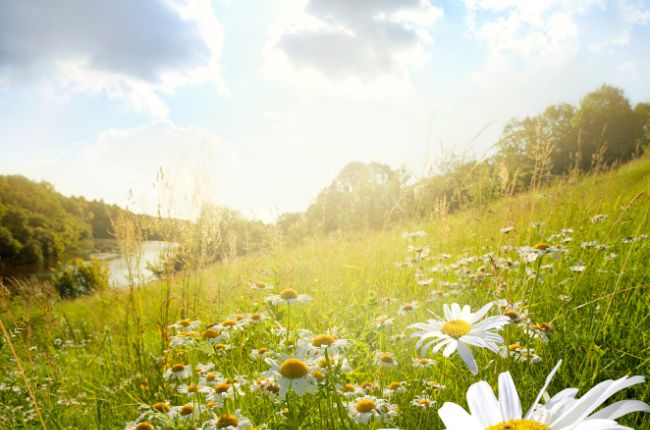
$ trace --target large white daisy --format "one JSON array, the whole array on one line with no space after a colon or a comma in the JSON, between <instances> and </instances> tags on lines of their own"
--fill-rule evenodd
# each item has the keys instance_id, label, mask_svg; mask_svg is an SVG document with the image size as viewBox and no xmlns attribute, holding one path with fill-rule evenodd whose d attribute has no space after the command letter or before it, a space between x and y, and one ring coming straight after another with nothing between
<instances>
[{"instance_id":1,"label":"large white daisy","mask_svg":"<svg viewBox=\"0 0 650 430\"><path fill-rule=\"evenodd\" d=\"M561 363L560 361L547 378L544 386L531 407L524 416L519 396L509 371L499 375L499 398L497 399L490 385L485 380L471 385L466 395L470 413L455 403L445 403L439 411L440 417L448 430L633 430L628 427L619 425L615 420L629 413L642 411L650 412L650 405L636 400L623 400L612 404L595 413L592 413L612 396L621 390L644 381L644 377L636 376L604 381L594 387L579 399L575 397L578 391L575 387L560 391L543 405L537 405Z\"/></svg>"},{"instance_id":2,"label":"large white daisy","mask_svg":"<svg viewBox=\"0 0 650 430\"><path fill-rule=\"evenodd\" d=\"M284 399L290 388L299 398L308 393L315 393L318 389L318 384L316 378L311 374L311 370L308 363L304 358L304 353L297 350L294 356L282 355L282 361L277 361L270 358L265 359L266 363L270 365L271 369L263 374L264 376L271 377L277 381L280 389L278 394L280 399Z\"/></svg>"},{"instance_id":3,"label":"large white daisy","mask_svg":"<svg viewBox=\"0 0 650 430\"><path fill-rule=\"evenodd\" d=\"M497 353L499 352L499 344L503 343L503 338L492 330L500 330L510 321L507 316L495 316L482 319L492 307L493 303L489 303L476 312L472 313L470 307L466 305L462 307L455 303L450 306L444 305L445 320L430 319L425 323L418 323L412 324L407 328L419 330L410 336L419 338L416 347L423 357L431 347L433 354L441 351L446 358L457 351L470 370L475 376L478 372L478 367L471 352L467 345L485 348Z\"/></svg>"}]
</instances>

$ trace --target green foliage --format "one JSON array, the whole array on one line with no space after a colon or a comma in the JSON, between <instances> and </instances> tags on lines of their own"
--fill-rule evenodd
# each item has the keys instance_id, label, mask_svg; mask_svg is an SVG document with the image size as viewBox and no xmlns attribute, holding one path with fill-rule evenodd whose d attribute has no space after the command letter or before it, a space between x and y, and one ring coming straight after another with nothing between
<instances>
[{"instance_id":1,"label":"green foliage","mask_svg":"<svg viewBox=\"0 0 650 430\"><path fill-rule=\"evenodd\" d=\"M88 263L80 259L76 259L72 264L61 268L52 279L52 283L61 298L73 298L85 295L89 295L108 288L109 274L108 268L99 260L92 259Z\"/></svg>"}]
</instances>

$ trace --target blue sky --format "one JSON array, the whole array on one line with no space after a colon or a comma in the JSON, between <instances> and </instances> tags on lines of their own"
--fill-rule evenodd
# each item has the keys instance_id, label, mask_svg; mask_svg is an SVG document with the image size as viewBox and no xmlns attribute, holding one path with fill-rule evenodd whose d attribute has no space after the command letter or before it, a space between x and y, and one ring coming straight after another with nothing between
<instances>
[{"instance_id":1,"label":"blue sky","mask_svg":"<svg viewBox=\"0 0 650 430\"><path fill-rule=\"evenodd\" d=\"M533 114L556 102L577 103L582 95L605 82L621 87L633 102L650 100L650 8L648 1L562 0L527 2L516 0L431 1L427 0L283 0L263 2L248 0L117 0L107 3L68 0L0 1L0 173L18 173L52 182L61 192L106 200L149 213L162 199L172 214L190 217L201 201L213 201L239 210L246 215L268 220L285 211L303 210L344 164L353 160L385 162L395 167L405 164L416 176L449 153L480 156L494 143L507 119ZM168 183L154 186L161 167ZM473 136L488 125L475 145L470 145Z\"/></svg>"}]
</instances>

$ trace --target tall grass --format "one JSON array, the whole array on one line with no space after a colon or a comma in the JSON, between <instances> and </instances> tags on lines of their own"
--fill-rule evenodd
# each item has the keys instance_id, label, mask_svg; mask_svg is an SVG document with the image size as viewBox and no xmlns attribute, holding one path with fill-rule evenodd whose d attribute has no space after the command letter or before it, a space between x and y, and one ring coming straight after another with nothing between
<instances>
[{"instance_id":1,"label":"tall grass","mask_svg":"<svg viewBox=\"0 0 650 430\"><path fill-rule=\"evenodd\" d=\"M440 405L447 400L463 404L468 385L483 378L494 385L500 371L511 370L525 406L531 403L549 371L560 358L565 362L549 390L552 394L566 387L589 388L599 381L629 374L649 374L650 362L650 240L628 240L650 232L650 160L642 159L613 171L546 186L542 180L546 167L543 148L532 191L449 214L446 201L435 202L436 210L431 218L373 232L361 232L329 237L317 236L298 247L272 243L261 253L244 257L229 254L223 263L208 266L209 259L198 258L188 271L177 273L169 269L159 282L142 286L135 269L129 287L71 301L3 295L0 309L7 332L0 353L0 428L38 428L40 410L47 428L121 428L140 414L139 406L163 400L182 405L186 399L161 378L163 371L175 362L213 362L224 375L245 375L252 380L269 366L249 358L250 349L265 346L278 347L281 340L270 335L273 319L318 333L333 329L352 342L346 355L353 369L333 379L314 396L292 397L287 404L249 393L225 405L231 413L236 406L255 423L275 428L355 428L340 405L347 402L335 393L336 383L372 381L384 388L392 381L407 381L406 392L390 400L401 408L392 426L406 429L443 428L435 409L421 410L409 404L415 395L426 392ZM448 360L435 356L435 367L421 370L410 366L416 352L412 342L403 336L409 324L429 318L428 309L440 315L443 303L466 303L475 308L494 300L527 301L530 318L551 327L548 342L526 339L521 331L511 327L504 331L505 343L526 342L542 359L541 363L518 362L475 350L481 373L474 378L456 356ZM169 348L170 324L183 318L200 319L204 326L240 314L266 311L270 317L263 325L231 337L231 351L219 357L208 351ZM313 302L291 309L270 306L248 286L253 279L272 283L276 292L290 287L313 296ZM559 259L546 256L534 263L522 264L513 248L543 241L559 243L554 236L567 227L574 230ZM394 265L412 256L400 234L405 230L424 230L428 235L412 245L430 247L430 257L398 269ZM141 237L133 220L116 220L117 238L126 254L134 250ZM188 245L209 254L212 248L203 235L214 226L197 224L196 230L184 231L182 236L192 240ZM376 350L394 353L400 366L382 370L372 363ZM636 413L619 421L636 429L650 429L650 416ZM622 397L650 400L649 383L628 389ZM401 304L417 300L420 309L402 316L396 314ZM392 326L377 330L374 320L384 314L396 318ZM446 389L428 390L422 380L440 382ZM601 250L581 244L593 241L609 247ZM609 216L603 221L594 223L590 218L601 213ZM422 277L432 278L432 285L417 285ZM587 268L581 272L570 269L580 263ZM510 189L511 179L503 179L503 189ZM514 231L502 234L499 229L511 226Z\"/></svg>"}]
</instances>

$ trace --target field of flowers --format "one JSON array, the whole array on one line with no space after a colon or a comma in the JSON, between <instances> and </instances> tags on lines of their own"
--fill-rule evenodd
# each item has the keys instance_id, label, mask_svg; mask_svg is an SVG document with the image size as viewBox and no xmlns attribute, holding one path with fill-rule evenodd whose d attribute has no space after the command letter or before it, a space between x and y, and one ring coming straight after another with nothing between
<instances>
[{"instance_id":1,"label":"field of flowers","mask_svg":"<svg viewBox=\"0 0 650 430\"><path fill-rule=\"evenodd\" d=\"M2 319L11 342L2 341L0 352L0 428L213 429L334 429L373 428L476 430L525 430L650 429L650 384L644 381L650 370L650 160L643 159L614 171L503 200L481 210L470 210L384 231L316 239L297 247L278 246L258 255L231 260L198 273L186 273L162 282L127 291L109 291L93 297L55 303L45 295L2 302Z\"/></svg>"}]
</instances>

